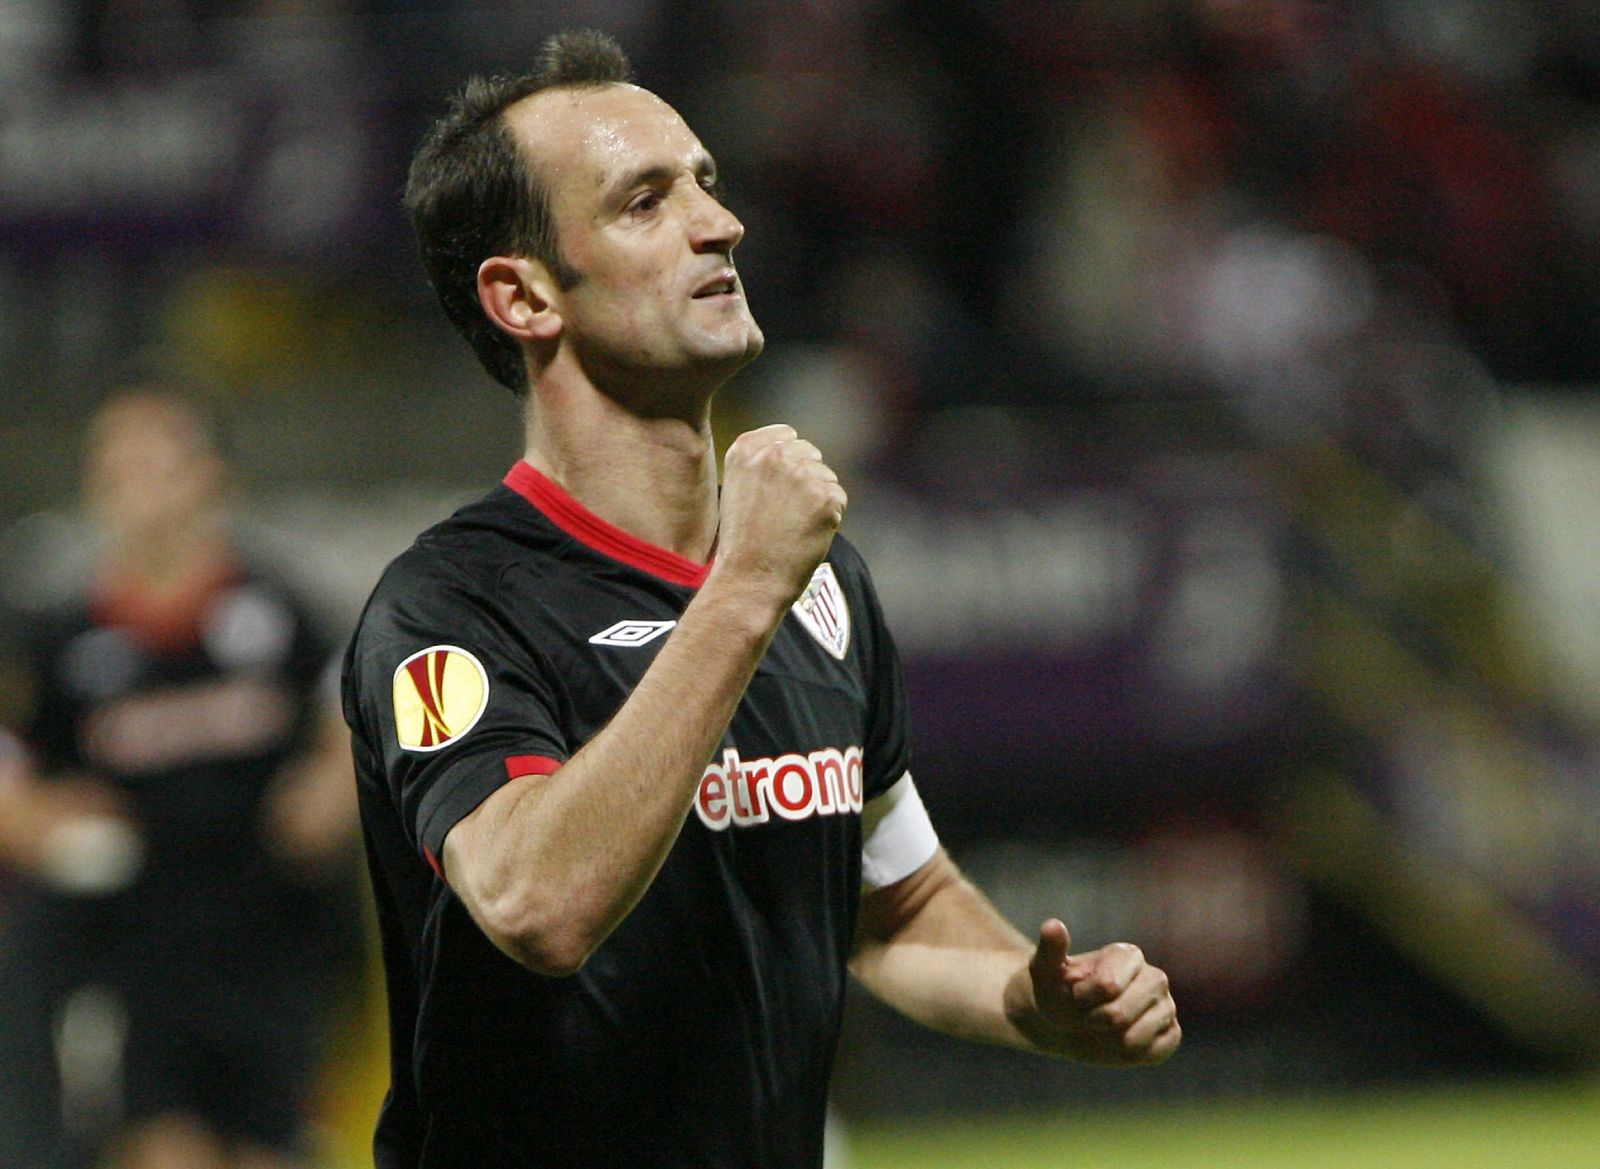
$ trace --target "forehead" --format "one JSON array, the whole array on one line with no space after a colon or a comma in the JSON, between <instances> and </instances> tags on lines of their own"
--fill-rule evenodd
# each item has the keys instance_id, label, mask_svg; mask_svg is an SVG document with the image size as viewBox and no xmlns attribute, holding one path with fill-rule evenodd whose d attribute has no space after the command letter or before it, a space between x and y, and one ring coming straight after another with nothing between
<instances>
[{"instance_id":1,"label":"forehead","mask_svg":"<svg viewBox=\"0 0 1600 1169\"><path fill-rule=\"evenodd\" d=\"M136 393L114 400L91 423L88 436L91 458L126 453L167 453L173 450L200 452L209 447L202 422L180 404L157 396Z\"/></svg>"},{"instance_id":2,"label":"forehead","mask_svg":"<svg viewBox=\"0 0 1600 1169\"><path fill-rule=\"evenodd\" d=\"M654 94L632 85L618 83L599 87L554 89L530 96L507 109L505 118L521 148L548 183L553 197L561 191L577 192L591 185L597 190L642 166L691 164L705 153L698 139L674 109Z\"/></svg>"}]
</instances>

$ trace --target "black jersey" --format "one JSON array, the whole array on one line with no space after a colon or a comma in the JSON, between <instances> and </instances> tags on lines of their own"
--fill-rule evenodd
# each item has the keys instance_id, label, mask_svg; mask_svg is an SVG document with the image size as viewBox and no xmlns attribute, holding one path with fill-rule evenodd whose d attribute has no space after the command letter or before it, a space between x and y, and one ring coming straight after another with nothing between
<instances>
[{"instance_id":1,"label":"black jersey","mask_svg":"<svg viewBox=\"0 0 1600 1169\"><path fill-rule=\"evenodd\" d=\"M135 589L100 590L44 613L31 614L16 635L32 708L20 729L43 777L89 773L118 790L143 842L143 855L131 884L94 895L34 891L42 930L79 935L83 977L110 981L135 1002L175 1014L231 1019L233 1031L253 1021L262 1042L275 1041L294 1019L303 1021L307 984L327 981L329 965L351 945L333 933L351 928L341 896L311 885L282 867L265 846L262 802L284 763L308 748L328 698L324 681L331 650L296 595L269 574L241 565L194 583L182 606L152 607Z\"/></svg>"},{"instance_id":2,"label":"black jersey","mask_svg":"<svg viewBox=\"0 0 1600 1169\"><path fill-rule=\"evenodd\" d=\"M344 698L356 745L365 836L382 928L389 993L394 1078L375 1142L380 1169L492 1169L503 1166L819 1166L827 1095L862 876L862 808L907 774L908 755L901 673L860 556L841 538L776 635L704 776L680 836L642 900L573 977L549 978L520 967L489 942L437 872L446 833L509 777L554 771L602 727L631 692L705 575L705 569L603 522L528 465L519 462L500 487L431 530L388 569L369 603L347 657Z\"/></svg>"}]
</instances>

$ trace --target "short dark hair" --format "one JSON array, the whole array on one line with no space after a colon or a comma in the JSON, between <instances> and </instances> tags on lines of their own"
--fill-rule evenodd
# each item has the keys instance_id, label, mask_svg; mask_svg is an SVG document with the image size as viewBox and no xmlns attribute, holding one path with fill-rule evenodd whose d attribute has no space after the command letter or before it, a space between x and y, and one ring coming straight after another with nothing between
<instances>
[{"instance_id":1,"label":"short dark hair","mask_svg":"<svg viewBox=\"0 0 1600 1169\"><path fill-rule=\"evenodd\" d=\"M591 30L571 30L552 35L542 44L534 69L521 74L471 78L425 135L413 159L404 194L425 269L447 317L466 338L490 375L519 396L525 395L527 374L521 348L484 315L477 293L477 268L493 255L528 255L547 263L564 289L576 283L579 275L564 261L550 216L545 182L521 152L503 116L508 106L546 89L594 87L630 81L632 68L620 46L609 35Z\"/></svg>"}]
</instances>

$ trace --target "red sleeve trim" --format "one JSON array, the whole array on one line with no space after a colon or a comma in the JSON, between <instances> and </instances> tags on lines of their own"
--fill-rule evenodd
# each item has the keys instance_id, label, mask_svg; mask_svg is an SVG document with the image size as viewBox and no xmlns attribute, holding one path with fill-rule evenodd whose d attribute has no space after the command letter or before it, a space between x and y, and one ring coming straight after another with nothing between
<instances>
[{"instance_id":1,"label":"red sleeve trim","mask_svg":"<svg viewBox=\"0 0 1600 1169\"><path fill-rule=\"evenodd\" d=\"M596 551L672 583L693 588L703 584L711 566L698 563L619 528L590 511L558 485L525 461L518 461L504 478L505 485L523 497L566 533Z\"/></svg>"},{"instance_id":2,"label":"red sleeve trim","mask_svg":"<svg viewBox=\"0 0 1600 1169\"><path fill-rule=\"evenodd\" d=\"M533 775L549 775L555 773L562 765L561 761L547 757L535 755L506 756L505 763L508 779L515 779Z\"/></svg>"},{"instance_id":3,"label":"red sleeve trim","mask_svg":"<svg viewBox=\"0 0 1600 1169\"><path fill-rule=\"evenodd\" d=\"M528 776L554 774L562 765L562 761L549 757L537 755L505 756L505 765L508 781ZM428 845L423 845L422 852L427 862L441 880L446 880L440 860Z\"/></svg>"}]
</instances>

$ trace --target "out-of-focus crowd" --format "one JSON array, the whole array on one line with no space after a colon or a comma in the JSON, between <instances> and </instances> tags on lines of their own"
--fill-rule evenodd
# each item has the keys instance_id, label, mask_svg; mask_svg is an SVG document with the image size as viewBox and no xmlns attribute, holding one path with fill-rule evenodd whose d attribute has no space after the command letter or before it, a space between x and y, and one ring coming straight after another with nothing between
<instances>
[{"instance_id":1,"label":"out-of-focus crowd","mask_svg":"<svg viewBox=\"0 0 1600 1169\"><path fill-rule=\"evenodd\" d=\"M1376 855L1395 832L1495 889L1510 922L1587 922L1600 879L1583 850L1594 778L1590 709L1553 709L1507 590L1497 516L1485 500L1485 450L1507 396L1534 384L1582 401L1600 384L1600 7L1549 0L999 0L565 0L368 0L3 0L0 25L0 601L32 615L90 597L54 646L71 702L113 705L155 648L258 677L275 644L300 707L272 706L306 752L267 743L248 802L228 813L262 830L259 872L271 874L274 839L332 851L342 811L292 782L314 784L318 657L269 603L222 539L195 563L173 554L153 604L123 563L105 559L107 513L68 530L36 521L71 507L86 444L91 470L128 426L194 469L216 455L194 420L222 416L228 456L249 487L326 501L298 516L296 568L342 585L320 598L330 652L390 534L361 545L355 503L385 489L479 483L513 458L514 408L446 331L417 266L396 196L418 129L469 72L518 68L553 28L593 23L624 42L644 84L672 100L713 151L747 235L736 256L770 349L720 402L725 431L781 417L801 424L853 484L959 495L988 507L971 531L1049 532L1018 501L1024 475L1089 487L1096 500L1148 450L1229 454L1228 472L1265 498L1266 522L1195 522L1159 649L1198 692L1238 661L1271 661L1286 686L1254 707L1292 746L1226 771L1229 848L1277 817L1285 855L1333 888L1351 880L1340 859ZM39 1014L0 1013L0 1032L67 1076L78 1159L114 1129L95 1051L150 1026L144 1007L32 979ZM114 873L73 877L73 857L149 846L119 829L134 780L119 793L70 783L1 831L10 937L42 946L19 871L122 888ZM959 527L933 505L926 539L876 559L888 600L962 588L928 570L935 540ZM970 647L903 604L912 683L937 700L942 668ZM1598 960L1552 947L1528 952L1571 976L1552 1033L1600 1010ZM59 704L10 720L16 734L62 733L50 765L66 773L111 766L59 722ZM1543 1055L1563 1048L1467 971L1463 993ZM200 412L124 392L147 376L201 392ZM118 949L97 980L146 979L163 953ZM1115 743L1088 742L1117 785L1174 763L1117 760ZM1037 600L1057 601L1083 573L1029 562ZM117 598L136 609L132 643L91 635ZM986 578L985 634L1027 609ZM123 1145L128 1165L183 1144L182 1130ZM161 504L158 467L122 494L133 512ZM861 544L894 550L863 490ZM0 797L28 777L12 748L0 753ZM1387 911L1448 914L1409 885ZM185 974L163 986L161 1026L185 1003ZM64 975L106 926L79 921ZM100 837L60 836L41 854L53 825L85 819ZM288 1019L269 1010L250 1015L253 1044ZM1317 839L1306 826L1367 824L1380 827ZM207 743L226 729L220 715L189 720ZM1136 569L1128 613L1158 590ZM177 873L163 895L172 906L195 894ZM929 802L959 799L930 772ZM998 671L1020 678L1016 662L989 644ZM1216 615L1241 609L1233 645ZM216 698L183 673L184 698ZM1018 537L1036 561L1057 545ZM223 936L187 941L231 953Z\"/></svg>"},{"instance_id":2,"label":"out-of-focus crowd","mask_svg":"<svg viewBox=\"0 0 1600 1169\"><path fill-rule=\"evenodd\" d=\"M397 314L437 337L394 196L417 128L468 71L516 67L551 26L601 22L633 47L641 79L675 101L717 153L749 232L740 259L774 350L744 398L750 412L797 402L832 422L845 454L901 450L907 426L950 406L1082 407L1130 401L1213 400L1269 431L1364 414L1361 367L1398 345L1443 347L1499 382L1584 382L1600 367L1600 18L1584 5L1260 0L970 4L938 0L813 5L692 3L366 4L104 0L72 6L13 0L0 52L8 96L0 178L0 367L19 390L0 402L0 423L33 440L36 416L77 410L128 348L158 344L242 394L327 404L356 390L364 406L425 394L440 361L387 363ZM394 473L384 440L320 454L314 437L271 464L289 476ZM18 506L63 483L39 459L16 471ZM470 444L432 470L476 467Z\"/></svg>"}]
</instances>

